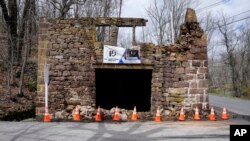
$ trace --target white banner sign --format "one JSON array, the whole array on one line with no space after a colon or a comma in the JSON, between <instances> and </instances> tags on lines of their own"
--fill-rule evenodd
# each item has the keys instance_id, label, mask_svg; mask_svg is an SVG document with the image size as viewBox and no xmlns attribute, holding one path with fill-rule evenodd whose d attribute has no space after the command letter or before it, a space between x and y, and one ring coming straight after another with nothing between
<instances>
[{"instance_id":1,"label":"white banner sign","mask_svg":"<svg viewBox=\"0 0 250 141\"><path fill-rule=\"evenodd\" d=\"M133 50L127 49L120 47L105 45L104 44L103 59L103 63L107 63L122 64L136 64L141 63L141 61L139 57L139 51L137 50Z\"/></svg>"}]
</instances>

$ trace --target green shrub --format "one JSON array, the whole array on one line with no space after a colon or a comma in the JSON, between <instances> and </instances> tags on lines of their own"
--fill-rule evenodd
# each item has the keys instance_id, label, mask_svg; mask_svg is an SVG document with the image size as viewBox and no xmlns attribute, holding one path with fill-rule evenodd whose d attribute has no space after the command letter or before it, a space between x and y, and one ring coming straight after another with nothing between
<instances>
[{"instance_id":1,"label":"green shrub","mask_svg":"<svg viewBox=\"0 0 250 141\"><path fill-rule=\"evenodd\" d=\"M241 89L242 93L244 98L249 99L250 99L250 87L245 87Z\"/></svg>"},{"instance_id":2,"label":"green shrub","mask_svg":"<svg viewBox=\"0 0 250 141\"><path fill-rule=\"evenodd\" d=\"M37 90L37 85L35 81L31 80L30 80L26 83L26 88L27 86L28 90L32 92Z\"/></svg>"}]
</instances>

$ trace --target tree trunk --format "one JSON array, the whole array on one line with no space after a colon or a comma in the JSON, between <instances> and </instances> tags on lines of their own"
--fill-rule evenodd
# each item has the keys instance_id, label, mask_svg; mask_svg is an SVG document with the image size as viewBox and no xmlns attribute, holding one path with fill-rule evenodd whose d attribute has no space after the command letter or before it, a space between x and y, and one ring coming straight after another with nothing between
<instances>
[{"instance_id":1,"label":"tree trunk","mask_svg":"<svg viewBox=\"0 0 250 141\"><path fill-rule=\"evenodd\" d=\"M19 81L19 87L18 94L22 95L23 94L22 91L23 86L24 74L26 64L27 58L27 52L28 48L26 44L24 47L24 52L23 61L22 65L20 78ZM27 35L29 34L25 35L28 37L26 38L30 38L32 37ZM29 31L26 32L29 33Z\"/></svg>"},{"instance_id":2,"label":"tree trunk","mask_svg":"<svg viewBox=\"0 0 250 141\"><path fill-rule=\"evenodd\" d=\"M7 29L11 36L9 39L9 45L13 47L9 47L8 50L9 60L13 59L11 58L12 56L14 57L16 58L17 56L17 47L16 43L17 37L17 4L16 0L9 0L8 3L8 8L5 2L5 0L0 0L0 4L2 11L3 16L7 26ZM14 54L12 55L12 51ZM16 60L15 58L14 60Z\"/></svg>"},{"instance_id":3,"label":"tree trunk","mask_svg":"<svg viewBox=\"0 0 250 141\"><path fill-rule=\"evenodd\" d=\"M19 43L18 47L19 45L18 52L18 61L21 62L22 60L22 52L24 44L24 38L25 32L26 28L25 30L25 25L29 17L30 16L32 15L28 13L31 13L32 5L34 8L35 2L35 0L26 0L25 3L24 9L23 11L23 15L21 21L22 19L21 23L21 27L19 35L19 42L17 43Z\"/></svg>"},{"instance_id":4,"label":"tree trunk","mask_svg":"<svg viewBox=\"0 0 250 141\"><path fill-rule=\"evenodd\" d=\"M18 54L17 49L17 36L18 38L17 31L17 1L15 0L9 0L8 3L8 7L9 11L8 9L9 17L9 23L7 23L9 27L12 40L13 47L12 48L14 55L13 53L14 61L17 61Z\"/></svg>"}]
</instances>

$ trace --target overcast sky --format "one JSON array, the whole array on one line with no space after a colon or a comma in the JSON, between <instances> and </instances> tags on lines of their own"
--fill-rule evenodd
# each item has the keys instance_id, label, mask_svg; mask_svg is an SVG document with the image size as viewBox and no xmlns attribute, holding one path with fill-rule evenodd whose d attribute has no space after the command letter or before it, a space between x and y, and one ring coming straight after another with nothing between
<instances>
[{"instance_id":1,"label":"overcast sky","mask_svg":"<svg viewBox=\"0 0 250 141\"><path fill-rule=\"evenodd\" d=\"M224 2L219 4L218 6L214 6L211 8L207 8L201 11L202 12L197 12L197 15L203 15L207 12L211 12L210 11L214 14L215 14L222 11L226 13L227 15L232 16L245 11L250 10L250 0L224 0ZM145 12L145 8L146 8L155 0L124 0L124 4L122 14L123 17L136 17L147 18L147 13ZM191 6L196 9L201 9L208 6L216 3L221 1L223 0L196 0L198 1L195 5ZM250 12L249 12L242 15L240 16L243 17L250 16Z\"/></svg>"}]
</instances>

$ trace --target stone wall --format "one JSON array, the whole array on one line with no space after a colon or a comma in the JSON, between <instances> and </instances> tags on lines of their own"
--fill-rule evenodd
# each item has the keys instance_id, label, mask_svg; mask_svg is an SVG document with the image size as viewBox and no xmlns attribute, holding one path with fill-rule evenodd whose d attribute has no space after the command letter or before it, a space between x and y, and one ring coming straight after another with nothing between
<instances>
[{"instance_id":1,"label":"stone wall","mask_svg":"<svg viewBox=\"0 0 250 141\"><path fill-rule=\"evenodd\" d=\"M142 19L114 18L83 18L78 20L74 19L67 19L65 20L40 18L40 24L38 54L38 69L37 84L36 113L38 117L44 115L44 82L43 77L45 61L50 65L49 102L50 111L54 118L68 119L72 118L71 113L76 104L81 106L81 111L82 119L91 119L95 113L95 109L97 105L95 105L95 67L119 68L119 65L106 65L102 63L102 44L96 40L96 26L125 26L129 27L140 26L145 26L146 20ZM188 9L186 16L185 23L180 26L180 35L178 40L175 45L157 46L153 44L140 44L141 57L142 63L139 65L124 65L120 67L141 69L151 65L153 71L152 75L151 94L151 108L149 112L154 115L157 107L160 106L162 114L167 117L172 115L176 116L181 107L185 107L186 110L191 110L196 107L206 110L208 107L208 97L207 93L208 85L207 50L206 35L200 27L196 17L195 13L192 9Z\"/></svg>"}]
</instances>

